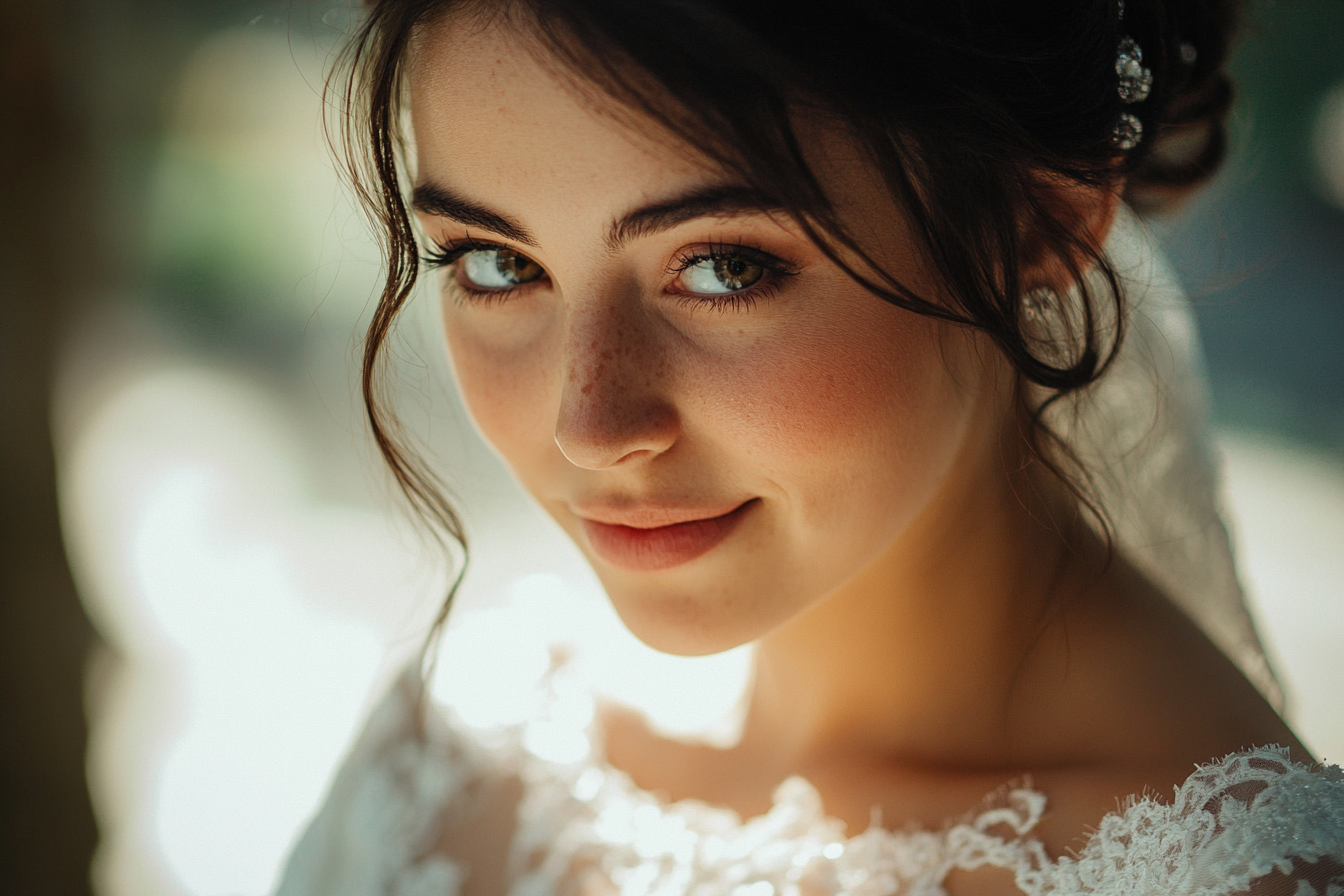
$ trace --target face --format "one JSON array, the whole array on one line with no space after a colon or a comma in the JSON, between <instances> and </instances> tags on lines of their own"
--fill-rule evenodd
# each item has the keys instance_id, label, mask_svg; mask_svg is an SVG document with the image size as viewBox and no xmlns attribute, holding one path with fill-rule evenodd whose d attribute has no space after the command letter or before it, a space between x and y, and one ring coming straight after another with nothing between
<instances>
[{"instance_id":1,"label":"face","mask_svg":"<svg viewBox=\"0 0 1344 896\"><path fill-rule=\"evenodd\" d=\"M971 440L990 438L981 424L988 386L981 353L960 332L875 298L827 259L790 220L688 147L578 91L537 60L529 37L500 24L483 28L450 20L429 28L411 64L411 109L416 148L416 206L424 235L442 268L446 338L461 392L476 424L526 489L587 554L623 621L652 647L684 655L717 652L757 638L841 588L900 541L941 490ZM936 293L895 208L870 198L880 193L859 154L818 127L808 144L846 221L893 274L924 294Z\"/></svg>"}]
</instances>

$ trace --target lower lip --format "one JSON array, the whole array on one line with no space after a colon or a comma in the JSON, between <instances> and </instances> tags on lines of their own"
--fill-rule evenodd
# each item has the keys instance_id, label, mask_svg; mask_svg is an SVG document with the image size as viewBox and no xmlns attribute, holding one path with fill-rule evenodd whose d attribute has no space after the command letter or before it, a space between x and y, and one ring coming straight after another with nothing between
<instances>
[{"instance_id":1,"label":"lower lip","mask_svg":"<svg viewBox=\"0 0 1344 896\"><path fill-rule=\"evenodd\" d=\"M654 571L669 568L689 562L708 552L728 537L757 501L751 500L721 516L652 528L640 528L596 522L588 519L583 519L583 527L589 543L600 558L614 566L634 571Z\"/></svg>"}]
</instances>

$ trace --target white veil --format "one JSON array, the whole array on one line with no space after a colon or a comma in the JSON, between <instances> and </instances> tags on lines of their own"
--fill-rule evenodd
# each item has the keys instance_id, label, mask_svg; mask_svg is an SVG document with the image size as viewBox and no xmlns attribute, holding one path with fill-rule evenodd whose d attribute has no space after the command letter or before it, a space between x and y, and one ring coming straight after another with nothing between
<instances>
[{"instance_id":1,"label":"white veil","mask_svg":"<svg viewBox=\"0 0 1344 896\"><path fill-rule=\"evenodd\" d=\"M1277 708L1282 710L1283 696L1256 632L1237 576L1228 535L1220 510L1218 466L1212 452L1207 425L1208 400L1202 354L1190 304L1146 227L1123 206L1105 248L1126 292L1131 323L1113 367L1084 396L1063 401L1049 411L1049 420L1087 469L1096 471L1096 496L1113 524L1116 546L1171 597Z\"/></svg>"}]
</instances>

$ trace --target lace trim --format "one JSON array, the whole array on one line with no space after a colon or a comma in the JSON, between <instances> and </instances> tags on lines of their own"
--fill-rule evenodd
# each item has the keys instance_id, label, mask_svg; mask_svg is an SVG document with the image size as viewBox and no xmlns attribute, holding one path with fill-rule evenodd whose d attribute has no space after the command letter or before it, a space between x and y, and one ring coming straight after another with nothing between
<instances>
[{"instance_id":1,"label":"lace trim","mask_svg":"<svg viewBox=\"0 0 1344 896\"><path fill-rule=\"evenodd\" d=\"M1319 769L1291 763L1285 748L1268 747L1228 756L1220 762L1201 767L1178 790L1171 805L1145 798L1136 801L1122 814L1109 814L1078 857L1036 862L1018 872L1019 887L1030 894L1139 893L1176 893L1197 896L1247 892L1255 881L1277 871L1291 878L1300 864L1344 859L1344 774L1337 765ZM1306 892L1334 892L1344 881L1333 874L1323 890L1311 886Z\"/></svg>"},{"instance_id":2,"label":"lace trim","mask_svg":"<svg viewBox=\"0 0 1344 896\"><path fill-rule=\"evenodd\" d=\"M1285 749L1270 747L1238 753L1196 770L1166 803L1136 798L1121 812L1108 814L1080 853L1052 860L1033 833L1045 812L1046 797L1028 786L1004 790L976 815L939 831L889 831L876 826L847 839L842 822L827 816L812 784L796 776L780 784L768 813L744 822L732 811L689 800L667 805L588 752L580 761L560 763L529 747L528 727L478 732L447 713L430 712L423 727L417 725L415 696L405 680L375 712L321 812L292 856L279 896L453 896L459 892L467 869L435 850L445 817L458 810L472 782L490 775L520 774L526 788L511 849L511 896L620 891L621 896L887 896L944 896L943 882L951 871L994 867L1013 871L1018 888L1029 896L1233 896L1344 896L1344 773L1338 767L1314 768L1292 764Z\"/></svg>"},{"instance_id":3,"label":"lace trim","mask_svg":"<svg viewBox=\"0 0 1344 896\"><path fill-rule=\"evenodd\" d=\"M1301 874L1302 864L1344 860L1344 775L1338 767L1315 769L1292 764L1285 749L1270 747L1232 755L1195 771L1167 805L1148 798L1133 800L1124 812L1108 814L1080 854L1052 860L1032 833L1043 815L1047 798L1028 787L1008 790L998 805L940 832L890 831L875 827L846 840L842 823L825 815L818 792L801 777L783 782L768 813L742 823L734 812L693 801L664 804L616 770L588 762L562 769L535 759L525 771L529 787L514 855L517 880L512 896L537 896L585 886L595 874L627 896L693 893L700 896L801 896L818 893L875 896L897 893L936 896L950 870L995 867L1014 871L1018 887L1029 896L1097 896L1119 894L1210 896L1251 891L1253 882L1277 871L1298 882L1297 894L1344 894L1344 877Z\"/></svg>"}]
</instances>

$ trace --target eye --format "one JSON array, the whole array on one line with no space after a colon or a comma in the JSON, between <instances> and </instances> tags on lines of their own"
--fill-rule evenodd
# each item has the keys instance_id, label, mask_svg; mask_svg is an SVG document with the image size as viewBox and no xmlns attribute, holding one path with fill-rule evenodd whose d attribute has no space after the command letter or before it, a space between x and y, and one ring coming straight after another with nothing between
<instances>
[{"instance_id":1,"label":"eye","mask_svg":"<svg viewBox=\"0 0 1344 896\"><path fill-rule=\"evenodd\" d=\"M539 264L521 253L501 247L497 248L476 248L462 253L457 261L457 276L464 286L481 291L504 291L539 280L544 276L544 271Z\"/></svg>"},{"instance_id":2,"label":"eye","mask_svg":"<svg viewBox=\"0 0 1344 896\"><path fill-rule=\"evenodd\" d=\"M679 279L686 292L702 295L724 295L752 287L768 273L765 266L741 255L729 254L717 254L696 260L682 269Z\"/></svg>"}]
</instances>

